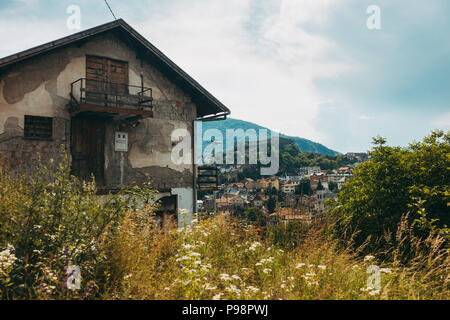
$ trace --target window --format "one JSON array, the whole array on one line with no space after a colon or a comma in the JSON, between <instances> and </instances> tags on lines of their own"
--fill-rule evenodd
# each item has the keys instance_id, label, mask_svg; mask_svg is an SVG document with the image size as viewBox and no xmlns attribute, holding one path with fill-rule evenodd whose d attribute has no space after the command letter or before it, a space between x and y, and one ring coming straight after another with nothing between
<instances>
[{"instance_id":1,"label":"window","mask_svg":"<svg viewBox=\"0 0 450 320\"><path fill-rule=\"evenodd\" d=\"M53 125L53 118L47 117L31 116L25 115L24 122L24 137L28 139L44 140L48 140L52 139Z\"/></svg>"}]
</instances>

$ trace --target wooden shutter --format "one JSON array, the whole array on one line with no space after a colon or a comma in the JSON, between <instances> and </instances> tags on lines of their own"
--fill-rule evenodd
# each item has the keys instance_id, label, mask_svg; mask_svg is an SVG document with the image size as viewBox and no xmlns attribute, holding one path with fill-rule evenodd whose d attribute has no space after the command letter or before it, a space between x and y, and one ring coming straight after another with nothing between
<instances>
[{"instance_id":1,"label":"wooden shutter","mask_svg":"<svg viewBox=\"0 0 450 320\"><path fill-rule=\"evenodd\" d=\"M86 56L86 77L87 81L86 86L87 91L110 93L115 93L128 94L128 89L129 76L128 73L128 62L111 59L103 57L91 56Z\"/></svg>"}]
</instances>

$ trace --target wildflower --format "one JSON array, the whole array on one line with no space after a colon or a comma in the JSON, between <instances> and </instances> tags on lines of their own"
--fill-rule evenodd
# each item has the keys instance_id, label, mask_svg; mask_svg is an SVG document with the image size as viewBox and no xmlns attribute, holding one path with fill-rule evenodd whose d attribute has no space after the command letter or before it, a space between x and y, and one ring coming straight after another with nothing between
<instances>
[{"instance_id":1,"label":"wildflower","mask_svg":"<svg viewBox=\"0 0 450 320\"><path fill-rule=\"evenodd\" d=\"M233 275L230 277L236 280L241 280L241 278L237 275Z\"/></svg>"},{"instance_id":2,"label":"wildflower","mask_svg":"<svg viewBox=\"0 0 450 320\"><path fill-rule=\"evenodd\" d=\"M202 265L201 268L203 271L207 271L212 268L211 264L204 264L206 265Z\"/></svg>"},{"instance_id":3,"label":"wildflower","mask_svg":"<svg viewBox=\"0 0 450 320\"><path fill-rule=\"evenodd\" d=\"M200 257L201 255L201 254L196 252L192 252L191 251L190 256L195 257Z\"/></svg>"},{"instance_id":4,"label":"wildflower","mask_svg":"<svg viewBox=\"0 0 450 320\"><path fill-rule=\"evenodd\" d=\"M370 261L374 259L375 257L371 255L367 255L366 257L365 255L364 261Z\"/></svg>"},{"instance_id":5,"label":"wildflower","mask_svg":"<svg viewBox=\"0 0 450 320\"><path fill-rule=\"evenodd\" d=\"M212 286L208 283L206 283L205 287L204 285L205 290L216 290L217 288L216 286Z\"/></svg>"},{"instance_id":6,"label":"wildflower","mask_svg":"<svg viewBox=\"0 0 450 320\"><path fill-rule=\"evenodd\" d=\"M266 274L267 274L271 272L272 270L268 268L266 268L262 271Z\"/></svg>"},{"instance_id":7,"label":"wildflower","mask_svg":"<svg viewBox=\"0 0 450 320\"><path fill-rule=\"evenodd\" d=\"M280 286L283 290L286 286L283 282Z\"/></svg>"},{"instance_id":8,"label":"wildflower","mask_svg":"<svg viewBox=\"0 0 450 320\"><path fill-rule=\"evenodd\" d=\"M305 263L301 263L297 264L296 268L298 269L306 265Z\"/></svg>"},{"instance_id":9,"label":"wildflower","mask_svg":"<svg viewBox=\"0 0 450 320\"><path fill-rule=\"evenodd\" d=\"M223 293L220 293L216 294L214 297L213 295L213 300L220 300L223 295Z\"/></svg>"},{"instance_id":10,"label":"wildflower","mask_svg":"<svg viewBox=\"0 0 450 320\"><path fill-rule=\"evenodd\" d=\"M259 262L254 265L256 266L261 266L262 264L263 263Z\"/></svg>"},{"instance_id":11,"label":"wildflower","mask_svg":"<svg viewBox=\"0 0 450 320\"><path fill-rule=\"evenodd\" d=\"M326 268L326 266L324 265L318 265L317 267L322 270L325 270Z\"/></svg>"},{"instance_id":12,"label":"wildflower","mask_svg":"<svg viewBox=\"0 0 450 320\"><path fill-rule=\"evenodd\" d=\"M258 246L262 246L260 245L262 244L257 241L256 241L254 242L253 242L249 248L249 250L254 251L255 251Z\"/></svg>"},{"instance_id":13,"label":"wildflower","mask_svg":"<svg viewBox=\"0 0 450 320\"><path fill-rule=\"evenodd\" d=\"M187 256L182 256L184 257L177 258L176 261L177 262L191 259Z\"/></svg>"},{"instance_id":14,"label":"wildflower","mask_svg":"<svg viewBox=\"0 0 450 320\"><path fill-rule=\"evenodd\" d=\"M248 290L253 292L254 293L258 292L260 289L256 287L252 286L248 286L247 289Z\"/></svg>"},{"instance_id":15,"label":"wildflower","mask_svg":"<svg viewBox=\"0 0 450 320\"><path fill-rule=\"evenodd\" d=\"M220 277L221 280L226 281L230 281L231 279L231 277L227 274L221 274Z\"/></svg>"},{"instance_id":16,"label":"wildflower","mask_svg":"<svg viewBox=\"0 0 450 320\"><path fill-rule=\"evenodd\" d=\"M374 295L378 295L380 292L380 290L373 290L369 292L369 295L373 296Z\"/></svg>"},{"instance_id":17,"label":"wildflower","mask_svg":"<svg viewBox=\"0 0 450 320\"><path fill-rule=\"evenodd\" d=\"M231 284L226 289L224 289L230 292L234 293L238 295L241 293L241 290L236 287L235 285Z\"/></svg>"},{"instance_id":18,"label":"wildflower","mask_svg":"<svg viewBox=\"0 0 450 320\"><path fill-rule=\"evenodd\" d=\"M14 248L12 245L8 244L7 248L4 250L0 252L0 272L4 274L4 270L7 270L11 268L17 259L15 255L14 254Z\"/></svg>"}]
</instances>

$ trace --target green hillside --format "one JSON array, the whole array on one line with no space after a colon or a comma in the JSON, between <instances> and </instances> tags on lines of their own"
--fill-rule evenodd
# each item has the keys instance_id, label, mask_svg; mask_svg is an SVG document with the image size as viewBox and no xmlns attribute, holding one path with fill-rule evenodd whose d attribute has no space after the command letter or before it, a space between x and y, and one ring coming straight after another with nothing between
<instances>
[{"instance_id":1,"label":"green hillside","mask_svg":"<svg viewBox=\"0 0 450 320\"><path fill-rule=\"evenodd\" d=\"M269 129L254 123L246 121L235 119L228 119L223 121L203 122L203 130L213 129L217 129L221 131L224 137L226 137L226 129L243 129L244 131L250 129L258 130L259 129ZM280 136L291 140L295 142L299 147L300 151L307 152L318 153L324 155L337 155L339 152L334 151L319 143L314 142L304 138L288 136L281 133L280 132Z\"/></svg>"}]
</instances>

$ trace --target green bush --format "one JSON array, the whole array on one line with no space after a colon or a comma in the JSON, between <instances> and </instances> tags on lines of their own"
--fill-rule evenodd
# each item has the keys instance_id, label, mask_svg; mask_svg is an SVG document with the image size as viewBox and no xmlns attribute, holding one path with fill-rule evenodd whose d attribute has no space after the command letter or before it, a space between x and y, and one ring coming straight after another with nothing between
<instances>
[{"instance_id":1,"label":"green bush","mask_svg":"<svg viewBox=\"0 0 450 320\"><path fill-rule=\"evenodd\" d=\"M412 143L406 148L385 146L386 141L379 137L374 139L375 148L370 152L371 160L358 166L355 170L353 178L345 184L339 195L339 200L335 203L336 209L331 210L331 216L335 218L336 223L334 232L336 236L348 244L350 240L357 248L365 243L367 250L388 249L380 246L380 238L387 237L395 232L404 215L408 215L409 223L414 225L415 235L425 238L431 233L449 234L447 227L450 222L449 192L450 176L450 132L436 131L421 141ZM387 245L390 241L383 241Z\"/></svg>"}]
</instances>

